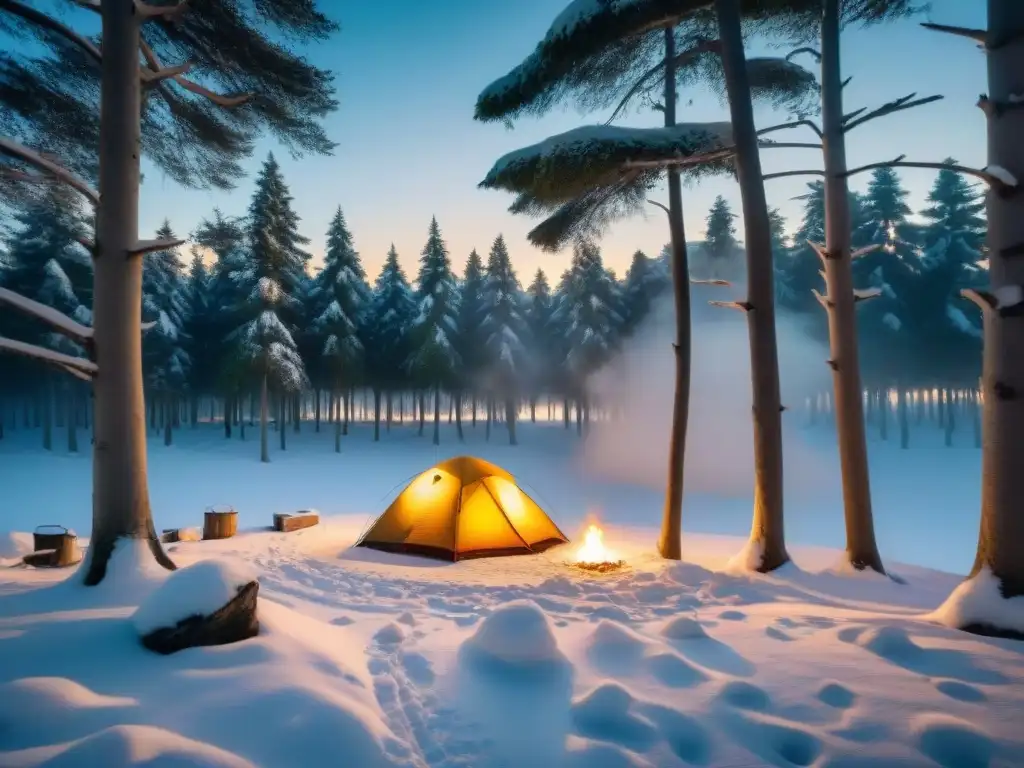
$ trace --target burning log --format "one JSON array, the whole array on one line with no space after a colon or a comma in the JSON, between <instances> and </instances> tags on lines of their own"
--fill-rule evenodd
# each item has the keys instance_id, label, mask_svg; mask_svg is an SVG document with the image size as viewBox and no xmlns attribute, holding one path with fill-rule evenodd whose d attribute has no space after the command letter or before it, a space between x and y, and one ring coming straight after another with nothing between
<instances>
[{"instance_id":1,"label":"burning log","mask_svg":"<svg viewBox=\"0 0 1024 768\"><path fill-rule=\"evenodd\" d=\"M604 573L616 571L625 566L625 561L616 557L615 553L605 546L603 540L604 533L598 525L590 524L584 535L584 542L576 554L576 559L571 563L575 567L589 572Z\"/></svg>"}]
</instances>

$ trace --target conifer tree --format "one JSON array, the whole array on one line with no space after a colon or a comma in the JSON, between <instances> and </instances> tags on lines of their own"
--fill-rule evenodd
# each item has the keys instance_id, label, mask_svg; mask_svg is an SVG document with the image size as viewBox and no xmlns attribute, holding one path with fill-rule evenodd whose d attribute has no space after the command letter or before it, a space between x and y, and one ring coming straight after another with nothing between
<instances>
[{"instance_id":1,"label":"conifer tree","mask_svg":"<svg viewBox=\"0 0 1024 768\"><path fill-rule=\"evenodd\" d=\"M448 252L435 217L431 221L427 241L421 255L415 295L418 313L411 330L412 351L408 360L408 369L418 384L434 390L434 420L433 443L439 445L440 415L440 390L451 383L462 361L453 341L458 332L458 286L452 271ZM423 401L421 396L421 425Z\"/></svg>"},{"instance_id":2,"label":"conifer tree","mask_svg":"<svg viewBox=\"0 0 1024 768\"><path fill-rule=\"evenodd\" d=\"M553 383L552 371L556 365L556 343L553 337L552 316L555 298L552 294L546 275L539 267L527 291L527 299L524 316L531 345L533 362L529 369L531 395L530 400L531 420L536 421L536 405L539 393L545 391L550 394Z\"/></svg>"},{"instance_id":3,"label":"conifer tree","mask_svg":"<svg viewBox=\"0 0 1024 768\"><path fill-rule=\"evenodd\" d=\"M290 207L291 199L276 162L271 154L260 171L254 195L249 207L247 241L247 264L238 273L233 272L243 301L241 312L244 322L229 335L236 345L237 360L255 375L260 392L261 461L269 462L267 427L270 389L274 388L279 396L279 436L284 444L286 430L283 423L284 405L288 396L301 390L307 382L305 371L294 337L294 321L300 317L301 306L295 296L302 291L305 277L305 265L309 257L299 246L307 241L297 233L298 217Z\"/></svg>"},{"instance_id":4,"label":"conifer tree","mask_svg":"<svg viewBox=\"0 0 1024 768\"><path fill-rule=\"evenodd\" d=\"M216 311L211 302L211 276L199 248L193 247L185 289L186 312L184 325L187 342L186 350L190 361L187 384L190 396L190 421L193 427L198 426L200 398L213 392L218 361L216 355L219 346L214 335L215 322L214 315Z\"/></svg>"},{"instance_id":5,"label":"conifer tree","mask_svg":"<svg viewBox=\"0 0 1024 768\"><path fill-rule=\"evenodd\" d=\"M462 392L467 388L472 394L472 424L476 427L477 409L477 393L486 360L484 345L485 338L482 326L486 313L484 291L484 272L482 259L474 248L469 255L460 288L459 328L457 349L462 360L458 388L455 394L456 402L457 429L460 439L462 438L461 416Z\"/></svg>"},{"instance_id":6,"label":"conifer tree","mask_svg":"<svg viewBox=\"0 0 1024 768\"><path fill-rule=\"evenodd\" d=\"M146 334L143 341L143 368L153 400L150 407L152 414L162 413L165 444L170 444L172 432L172 412L177 406L177 398L184 392L190 362L187 350L188 343L184 328L187 312L183 266L174 247L147 253L143 258L142 290L143 296L142 319L154 325ZM156 238L164 242L174 242L176 238L167 220L156 232Z\"/></svg>"},{"instance_id":7,"label":"conifer tree","mask_svg":"<svg viewBox=\"0 0 1024 768\"><path fill-rule=\"evenodd\" d=\"M482 327L494 391L504 399L506 424L509 434L510 444L516 445L516 420L523 373L526 363L527 350L524 341L526 327L521 308L521 287L512 265L503 236L499 234L492 245L487 263L484 292L487 311Z\"/></svg>"},{"instance_id":8,"label":"conifer tree","mask_svg":"<svg viewBox=\"0 0 1024 768\"><path fill-rule=\"evenodd\" d=\"M707 258L708 277L712 279L735 279L735 260L738 248L734 221L736 217L726 200L720 194L715 200L706 219L706 230L704 252Z\"/></svg>"},{"instance_id":9,"label":"conifer tree","mask_svg":"<svg viewBox=\"0 0 1024 768\"><path fill-rule=\"evenodd\" d=\"M363 338L370 297L370 291L359 255L355 250L340 206L330 224L323 268L316 278L311 299L315 309L314 325L321 344L320 353L325 360L330 386L343 399L343 417L336 421L335 450L340 452L340 435L347 430L347 415L351 406L350 399L351 390L360 382L364 373L365 351Z\"/></svg>"},{"instance_id":10,"label":"conifer tree","mask_svg":"<svg viewBox=\"0 0 1024 768\"><path fill-rule=\"evenodd\" d=\"M660 297L669 286L664 272L658 268L657 263L648 258L643 251L638 250L634 253L623 287L622 335L627 336L633 334L650 312L656 299Z\"/></svg>"},{"instance_id":11,"label":"conifer tree","mask_svg":"<svg viewBox=\"0 0 1024 768\"><path fill-rule=\"evenodd\" d=\"M386 393L388 406L387 417L390 426L392 393L406 384L409 359L413 349L411 334L417 311L416 303L393 243L388 252L383 268L377 278L372 296L367 323L366 360L368 375L374 391L375 411L374 440L380 440L381 396Z\"/></svg>"}]
</instances>

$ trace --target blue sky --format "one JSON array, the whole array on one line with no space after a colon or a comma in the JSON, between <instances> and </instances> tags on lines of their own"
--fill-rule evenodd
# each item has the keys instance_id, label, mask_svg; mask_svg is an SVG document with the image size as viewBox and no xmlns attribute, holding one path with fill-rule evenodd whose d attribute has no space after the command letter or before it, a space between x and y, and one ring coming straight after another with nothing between
<instances>
[{"instance_id":1,"label":"blue sky","mask_svg":"<svg viewBox=\"0 0 1024 768\"><path fill-rule=\"evenodd\" d=\"M409 272L413 275L431 216L436 214L458 271L474 246L484 254L499 231L506 237L521 279L526 282L539 265L555 278L568 262L568 253L553 255L536 251L524 238L534 221L508 214L509 195L475 188L493 162L503 153L581 124L604 121L605 115L583 116L560 108L542 119L527 118L510 131L500 124L480 124L471 119L478 92L529 54L568 0L515 0L514 4L475 0L376 0L372 2L326 3L343 27L334 39L309 51L312 60L336 72L340 109L328 119L327 132L338 145L334 156L293 159L271 141L262 142L249 166L254 171L270 149L276 151L315 255L322 254L324 234L335 207L342 206L370 276L375 275L392 240ZM944 101L872 122L849 134L848 149L851 166L904 155L913 160L939 161L950 155L966 164L985 165L985 122L974 103L986 84L985 57L971 42L920 29L916 21L847 32L843 41L844 75L854 75L846 91L846 110L874 106L915 91L922 95L945 94ZM182 190L150 167L142 193L141 231L152 232L167 215L178 232L187 232L216 205L228 214L244 213L252 190L252 174L228 194ZM617 224L601 244L607 260L621 275L635 249L657 254L668 235L663 213L655 209L646 217ZM740 211L739 189L732 180L715 178L683 193L688 240L702 238L706 213L716 195L721 194ZM985 20L982 0L933 0L931 18L944 23L981 26ZM709 93L684 91L680 120L702 121L728 119L726 107ZM796 226L800 202L791 200L811 178L768 181L768 199ZM820 154L812 150L771 150L761 153L765 172L820 165ZM906 169L903 174L914 209L922 204L935 172ZM658 113L633 113L618 122L630 125L658 125ZM759 126L781 122L785 116L759 112ZM812 140L813 136L801 130L788 133L790 141ZM867 175L853 180L853 189L864 189Z\"/></svg>"}]
</instances>

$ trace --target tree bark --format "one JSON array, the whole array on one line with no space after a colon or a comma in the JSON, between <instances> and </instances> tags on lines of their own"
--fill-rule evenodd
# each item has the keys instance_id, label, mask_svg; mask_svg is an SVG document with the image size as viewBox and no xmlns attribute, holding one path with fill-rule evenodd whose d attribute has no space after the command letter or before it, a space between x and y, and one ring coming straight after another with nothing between
<instances>
[{"instance_id":1,"label":"tree bark","mask_svg":"<svg viewBox=\"0 0 1024 768\"><path fill-rule=\"evenodd\" d=\"M93 526L83 570L85 585L99 584L105 576L108 561L119 538L144 540L158 563L169 570L175 567L162 548L154 528L148 494L145 410L141 357L142 257L130 253L138 239L138 214L140 131L139 17L131 0L109 0L101 5L103 61L100 88L100 125L99 190L101 201L96 214L96 257L94 261L93 329L96 355L102 370L94 382Z\"/></svg>"},{"instance_id":2,"label":"tree bark","mask_svg":"<svg viewBox=\"0 0 1024 768\"><path fill-rule=\"evenodd\" d=\"M570 427L571 411L571 407L570 402L568 398L563 398L563 415L564 429L568 431Z\"/></svg>"},{"instance_id":3,"label":"tree bark","mask_svg":"<svg viewBox=\"0 0 1024 768\"><path fill-rule=\"evenodd\" d=\"M440 410L440 389L438 385L434 391L433 435L432 441L435 446L439 445ZM423 403L421 399L421 410ZM422 414L421 416L421 425L422 423Z\"/></svg>"},{"instance_id":4,"label":"tree bark","mask_svg":"<svg viewBox=\"0 0 1024 768\"><path fill-rule=\"evenodd\" d=\"M261 382L260 409L260 440L261 462L268 463L270 460L269 456L268 433L269 408L268 397L268 386L267 373L264 372Z\"/></svg>"},{"instance_id":5,"label":"tree bark","mask_svg":"<svg viewBox=\"0 0 1024 768\"><path fill-rule=\"evenodd\" d=\"M974 444L975 448L982 448L982 442L981 418L982 406L978 392L973 392L970 403L972 418L972 422L974 438Z\"/></svg>"},{"instance_id":6,"label":"tree bark","mask_svg":"<svg viewBox=\"0 0 1024 768\"><path fill-rule=\"evenodd\" d=\"M843 123L842 83L840 53L840 0L824 0L821 28L821 65L822 121L825 171L826 238L824 246L828 256L824 261L831 360L837 440L840 457L846 533L846 556L856 569L868 568L884 573L874 534L859 358L851 252L851 230L848 181L843 175L848 170ZM887 402L878 402L884 439Z\"/></svg>"},{"instance_id":7,"label":"tree bark","mask_svg":"<svg viewBox=\"0 0 1024 768\"><path fill-rule=\"evenodd\" d=\"M771 572L789 560L784 538L783 457L780 388L774 306L774 275L770 227L741 31L740 0L716 0L723 67L729 98L736 152L735 165L742 195L748 283L747 315L749 335L753 392L754 470L754 505L751 538L759 547L762 557L758 572Z\"/></svg>"},{"instance_id":8,"label":"tree bark","mask_svg":"<svg viewBox=\"0 0 1024 768\"><path fill-rule=\"evenodd\" d=\"M666 559L679 560L682 556L681 536L682 504L684 489L684 469L688 415L691 361L691 310L689 266L683 216L681 184L678 171L670 168L667 173L671 254L671 276L675 315L673 351L675 372L666 486L661 528L657 545L659 553ZM670 127L676 124L676 75L674 30L670 28L665 31L665 58L666 62L664 104L665 126Z\"/></svg>"}]
</instances>

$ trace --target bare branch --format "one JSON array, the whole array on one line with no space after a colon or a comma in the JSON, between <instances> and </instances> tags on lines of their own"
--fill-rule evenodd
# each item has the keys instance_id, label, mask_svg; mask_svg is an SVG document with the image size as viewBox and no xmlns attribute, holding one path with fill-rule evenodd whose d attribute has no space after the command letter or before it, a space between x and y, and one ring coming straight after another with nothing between
<instances>
[{"instance_id":1,"label":"bare branch","mask_svg":"<svg viewBox=\"0 0 1024 768\"><path fill-rule=\"evenodd\" d=\"M900 155L895 160L861 166L847 171L840 176L847 177L877 168L902 167L944 170L950 170L983 180L999 193L1004 193L1013 189L1015 185L1007 183L994 174L987 171L954 164L942 163L914 162L904 161L904 155Z\"/></svg>"},{"instance_id":2,"label":"bare branch","mask_svg":"<svg viewBox=\"0 0 1024 768\"><path fill-rule=\"evenodd\" d=\"M793 171L788 171L765 174L762 176L762 180L769 180L779 178L798 176L819 176L823 177L827 174L822 170L797 170Z\"/></svg>"},{"instance_id":3,"label":"bare branch","mask_svg":"<svg viewBox=\"0 0 1024 768\"><path fill-rule=\"evenodd\" d=\"M820 305L827 310L828 309L834 308L835 304L830 299L823 295L816 289L812 289L812 293Z\"/></svg>"},{"instance_id":4,"label":"bare branch","mask_svg":"<svg viewBox=\"0 0 1024 768\"><path fill-rule=\"evenodd\" d=\"M866 289L854 289L854 304L876 298L882 295L882 289L877 287L873 287Z\"/></svg>"},{"instance_id":5,"label":"bare branch","mask_svg":"<svg viewBox=\"0 0 1024 768\"><path fill-rule=\"evenodd\" d=\"M73 3L84 9L90 10L96 13L101 13L101 4L100 0L72 0Z\"/></svg>"},{"instance_id":6,"label":"bare branch","mask_svg":"<svg viewBox=\"0 0 1024 768\"><path fill-rule=\"evenodd\" d=\"M830 253L826 249L824 245L815 242L811 240L807 240L807 242L818 256L824 266L828 259L832 258Z\"/></svg>"},{"instance_id":7,"label":"bare branch","mask_svg":"<svg viewBox=\"0 0 1024 768\"><path fill-rule=\"evenodd\" d=\"M625 171L638 171L650 169L660 169L672 167L677 168L694 166L727 158L734 156L736 152L735 147L727 147L688 157L677 157L658 160L636 161L625 161L621 167Z\"/></svg>"},{"instance_id":8,"label":"bare branch","mask_svg":"<svg viewBox=\"0 0 1024 768\"><path fill-rule=\"evenodd\" d=\"M798 120L765 128L758 131L757 135L761 136L772 132L804 126L811 128L820 138L825 138L821 129L816 123L808 119L800 119Z\"/></svg>"},{"instance_id":9,"label":"bare branch","mask_svg":"<svg viewBox=\"0 0 1024 768\"><path fill-rule=\"evenodd\" d=\"M816 62L820 63L822 59L821 53L818 50L811 47L799 47L785 56L786 61L790 61L799 54L807 54L813 57Z\"/></svg>"},{"instance_id":10,"label":"bare branch","mask_svg":"<svg viewBox=\"0 0 1024 768\"><path fill-rule=\"evenodd\" d=\"M734 309L749 312L753 309L753 305L747 301L710 301L709 304L717 307Z\"/></svg>"},{"instance_id":11,"label":"bare branch","mask_svg":"<svg viewBox=\"0 0 1024 768\"><path fill-rule=\"evenodd\" d=\"M158 324L154 321L147 322L142 322L140 325L142 332L147 332L153 328Z\"/></svg>"},{"instance_id":12,"label":"bare branch","mask_svg":"<svg viewBox=\"0 0 1024 768\"><path fill-rule=\"evenodd\" d=\"M855 120L848 123L844 119L844 133L868 121L900 111L917 107L943 99L943 95L935 95L918 99L912 100L916 94L912 94L887 103Z\"/></svg>"},{"instance_id":13,"label":"bare branch","mask_svg":"<svg viewBox=\"0 0 1024 768\"><path fill-rule=\"evenodd\" d=\"M79 323L58 310L28 298L8 289L0 287L0 303L9 305L22 312L45 322L72 340L87 346L91 343L93 336L93 329Z\"/></svg>"},{"instance_id":14,"label":"bare branch","mask_svg":"<svg viewBox=\"0 0 1024 768\"><path fill-rule=\"evenodd\" d=\"M787 142L776 142L768 140L763 140L758 143L759 148L795 148L816 149L820 150L823 149L823 145L819 143Z\"/></svg>"},{"instance_id":15,"label":"bare branch","mask_svg":"<svg viewBox=\"0 0 1024 768\"><path fill-rule=\"evenodd\" d=\"M134 0L134 4L137 14L143 22L154 19L160 19L168 21L175 21L179 19L188 6L188 0L181 0L172 6L156 6L150 5L140 0ZM95 0L98 7L100 0Z\"/></svg>"},{"instance_id":16,"label":"bare branch","mask_svg":"<svg viewBox=\"0 0 1024 768\"><path fill-rule=\"evenodd\" d=\"M56 365L60 367L71 367L87 374L94 374L98 371L98 367L93 361L58 352L39 346L6 338L0 336L0 351L5 351L37 359L52 365Z\"/></svg>"},{"instance_id":17,"label":"bare branch","mask_svg":"<svg viewBox=\"0 0 1024 768\"><path fill-rule=\"evenodd\" d=\"M990 99L986 94L982 94L979 98L977 105L985 114L988 118L998 118L1007 112L1022 109L1024 109L1024 95L1015 94L1011 94L1006 101Z\"/></svg>"},{"instance_id":18,"label":"bare branch","mask_svg":"<svg viewBox=\"0 0 1024 768\"><path fill-rule=\"evenodd\" d=\"M988 34L987 30L945 25L930 23L922 23L921 26L927 29L963 37L973 40L983 47L987 47L987 42Z\"/></svg>"},{"instance_id":19,"label":"bare branch","mask_svg":"<svg viewBox=\"0 0 1024 768\"><path fill-rule=\"evenodd\" d=\"M175 239L158 239L137 241L134 246L128 250L129 255L141 255L152 252L172 249L183 245L186 241L182 239Z\"/></svg>"},{"instance_id":20,"label":"bare branch","mask_svg":"<svg viewBox=\"0 0 1024 768\"><path fill-rule=\"evenodd\" d=\"M101 63L102 59L101 51L89 40L72 29L46 14L15 0L0 0L0 9L18 16L26 21L60 35L82 49L97 63Z\"/></svg>"},{"instance_id":21,"label":"bare branch","mask_svg":"<svg viewBox=\"0 0 1024 768\"><path fill-rule=\"evenodd\" d=\"M722 279L691 279L688 281L692 284L698 284L718 286L723 286L727 287L732 285L730 282Z\"/></svg>"},{"instance_id":22,"label":"bare branch","mask_svg":"<svg viewBox=\"0 0 1024 768\"><path fill-rule=\"evenodd\" d=\"M960 293L962 297L976 304L983 312L989 310L997 308L998 304L997 298L993 294L986 291L979 291L972 289L963 289Z\"/></svg>"},{"instance_id":23,"label":"bare branch","mask_svg":"<svg viewBox=\"0 0 1024 768\"><path fill-rule=\"evenodd\" d=\"M228 108L238 106L252 100L253 94L245 94L229 96L216 93L186 78L182 75L178 74L168 78L184 89L206 98L219 106ZM146 41L140 38L140 47L149 68L154 74L165 70L155 53Z\"/></svg>"},{"instance_id":24,"label":"bare branch","mask_svg":"<svg viewBox=\"0 0 1024 768\"><path fill-rule=\"evenodd\" d=\"M611 124L622 112L633 97L656 75L665 69L667 61L663 59L637 79L620 101L605 124ZM720 43L716 40L712 41L704 41L676 55L673 60L676 67L685 64L705 53L720 51Z\"/></svg>"},{"instance_id":25,"label":"bare branch","mask_svg":"<svg viewBox=\"0 0 1024 768\"><path fill-rule=\"evenodd\" d=\"M669 208L659 202L650 199L646 199L648 203L663 210L667 215L671 215Z\"/></svg>"},{"instance_id":26,"label":"bare branch","mask_svg":"<svg viewBox=\"0 0 1024 768\"><path fill-rule=\"evenodd\" d=\"M848 76L848 77L844 79L841 83L841 88L845 88L852 80L854 76Z\"/></svg>"},{"instance_id":27,"label":"bare branch","mask_svg":"<svg viewBox=\"0 0 1024 768\"><path fill-rule=\"evenodd\" d=\"M93 375L71 366L60 363L54 363L56 367L81 380L89 383L93 383Z\"/></svg>"},{"instance_id":28,"label":"bare branch","mask_svg":"<svg viewBox=\"0 0 1024 768\"><path fill-rule=\"evenodd\" d=\"M843 116L842 121L844 124L849 121L866 111L866 107L860 108L844 115Z\"/></svg>"},{"instance_id":29,"label":"bare branch","mask_svg":"<svg viewBox=\"0 0 1024 768\"><path fill-rule=\"evenodd\" d=\"M189 61L179 65L174 65L162 68L156 71L143 69L139 72L142 80L145 85L154 85L169 79L174 79L190 71L192 66Z\"/></svg>"},{"instance_id":30,"label":"bare branch","mask_svg":"<svg viewBox=\"0 0 1024 768\"><path fill-rule=\"evenodd\" d=\"M75 189L90 200L96 206L99 202L99 194L86 183L71 172L55 162L44 157L38 153L11 140L0 136L0 153L23 161L42 171L48 172L59 180ZM0 0L1 4L7 0Z\"/></svg>"},{"instance_id":31,"label":"bare branch","mask_svg":"<svg viewBox=\"0 0 1024 768\"><path fill-rule=\"evenodd\" d=\"M856 250L851 253L851 260L859 258L874 252L882 248L884 244L876 243Z\"/></svg>"}]
</instances>

